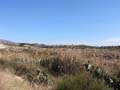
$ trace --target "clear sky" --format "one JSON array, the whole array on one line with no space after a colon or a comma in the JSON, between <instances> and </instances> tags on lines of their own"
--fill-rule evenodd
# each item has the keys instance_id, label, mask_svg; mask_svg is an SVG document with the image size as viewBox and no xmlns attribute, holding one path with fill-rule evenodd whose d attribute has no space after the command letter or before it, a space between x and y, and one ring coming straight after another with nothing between
<instances>
[{"instance_id":1,"label":"clear sky","mask_svg":"<svg viewBox=\"0 0 120 90\"><path fill-rule=\"evenodd\" d=\"M0 38L18 42L35 42L47 44L79 44L100 45L120 45L120 0L0 0Z\"/></svg>"}]
</instances>

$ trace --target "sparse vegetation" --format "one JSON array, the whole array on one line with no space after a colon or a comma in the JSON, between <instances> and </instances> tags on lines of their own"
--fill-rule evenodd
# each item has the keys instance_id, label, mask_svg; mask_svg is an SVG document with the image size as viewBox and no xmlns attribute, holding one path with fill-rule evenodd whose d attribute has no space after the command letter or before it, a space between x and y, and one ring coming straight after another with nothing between
<instances>
[{"instance_id":1,"label":"sparse vegetation","mask_svg":"<svg viewBox=\"0 0 120 90\"><path fill-rule=\"evenodd\" d=\"M101 67L111 75L112 75L116 78L119 78L119 59L118 57L120 56L118 51L116 50L112 51L108 49L102 49L96 48L90 47L92 48L86 47L88 48L85 47L80 49L80 48L67 47L67 48L62 47L60 48L56 47L52 48L42 48L31 46L29 46L29 49L27 46L23 47L18 47L20 46L14 47L16 46L11 46L6 49L0 50L0 67L2 70L6 70L6 69L14 75L19 77L26 81L28 83L27 85L33 90L45 90L41 87L44 87L45 89L46 90L51 90L49 89L56 90L54 89L61 90L106 90L110 90L107 85L106 85L99 80L97 80L91 77L89 73L86 73L82 65L88 61L96 66ZM50 87L51 88L46 88L48 87ZM67 77L64 76L68 75L67 76ZM58 85L55 84L58 83ZM113 71L114 68L114 73ZM63 80L61 79L64 78ZM112 74L111 72L112 70ZM59 84L58 82L59 80Z\"/></svg>"}]
</instances>

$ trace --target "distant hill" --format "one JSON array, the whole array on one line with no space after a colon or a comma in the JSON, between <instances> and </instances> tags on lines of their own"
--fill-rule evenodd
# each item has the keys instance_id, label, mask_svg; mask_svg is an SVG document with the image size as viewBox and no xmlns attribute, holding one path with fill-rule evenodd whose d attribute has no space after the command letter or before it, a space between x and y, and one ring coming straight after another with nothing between
<instances>
[{"instance_id":1,"label":"distant hill","mask_svg":"<svg viewBox=\"0 0 120 90\"><path fill-rule=\"evenodd\" d=\"M104 49L113 49L111 50L116 49L120 49L120 46L97 46L83 45L50 45L35 43L17 43L12 41L1 39L0 40L0 44L8 45L21 46L33 46L43 48L77 48L75 49L79 48L77 49L82 48L83 49L87 48L91 48Z\"/></svg>"},{"instance_id":2,"label":"distant hill","mask_svg":"<svg viewBox=\"0 0 120 90\"><path fill-rule=\"evenodd\" d=\"M18 43L15 45L22 46L31 46L40 47L43 48L47 46L44 44L32 43Z\"/></svg>"},{"instance_id":3,"label":"distant hill","mask_svg":"<svg viewBox=\"0 0 120 90\"><path fill-rule=\"evenodd\" d=\"M16 43L8 40L0 39L0 44L11 45L16 45Z\"/></svg>"}]
</instances>

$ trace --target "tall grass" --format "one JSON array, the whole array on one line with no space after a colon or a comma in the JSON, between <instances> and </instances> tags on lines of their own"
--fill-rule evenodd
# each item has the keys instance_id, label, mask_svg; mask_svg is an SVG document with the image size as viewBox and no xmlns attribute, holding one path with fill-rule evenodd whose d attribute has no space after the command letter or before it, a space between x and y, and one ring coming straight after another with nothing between
<instances>
[{"instance_id":1,"label":"tall grass","mask_svg":"<svg viewBox=\"0 0 120 90\"><path fill-rule=\"evenodd\" d=\"M65 78L61 81L58 83L56 90L113 90L109 88L102 83L102 82L92 78L88 73L81 73L81 74L76 76L72 76Z\"/></svg>"}]
</instances>

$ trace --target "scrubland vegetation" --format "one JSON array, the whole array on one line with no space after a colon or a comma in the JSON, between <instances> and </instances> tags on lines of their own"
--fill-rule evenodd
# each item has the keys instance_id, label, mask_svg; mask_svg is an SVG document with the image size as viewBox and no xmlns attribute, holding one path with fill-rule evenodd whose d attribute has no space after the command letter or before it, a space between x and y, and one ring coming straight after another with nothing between
<instances>
[{"instance_id":1,"label":"scrubland vegetation","mask_svg":"<svg viewBox=\"0 0 120 90\"><path fill-rule=\"evenodd\" d=\"M108 86L104 82L99 79L94 78L90 73L86 71L83 65L89 61L93 65L101 68L112 76L118 80L119 80L120 76L120 60L119 62L120 57L120 53L118 49L110 50L112 49L106 48L99 48L87 47L83 48L63 47L56 47L42 48L31 46L10 46L5 49L1 49L0 52L0 67L1 71L0 72L0 90L113 90L113 88Z\"/></svg>"},{"instance_id":2,"label":"scrubland vegetation","mask_svg":"<svg viewBox=\"0 0 120 90\"><path fill-rule=\"evenodd\" d=\"M102 81L95 79L93 79L91 75L85 72L81 72L79 75L75 76L70 76L64 79L60 82L59 82L56 90L113 90L108 87L103 84L105 83L102 83Z\"/></svg>"}]
</instances>

